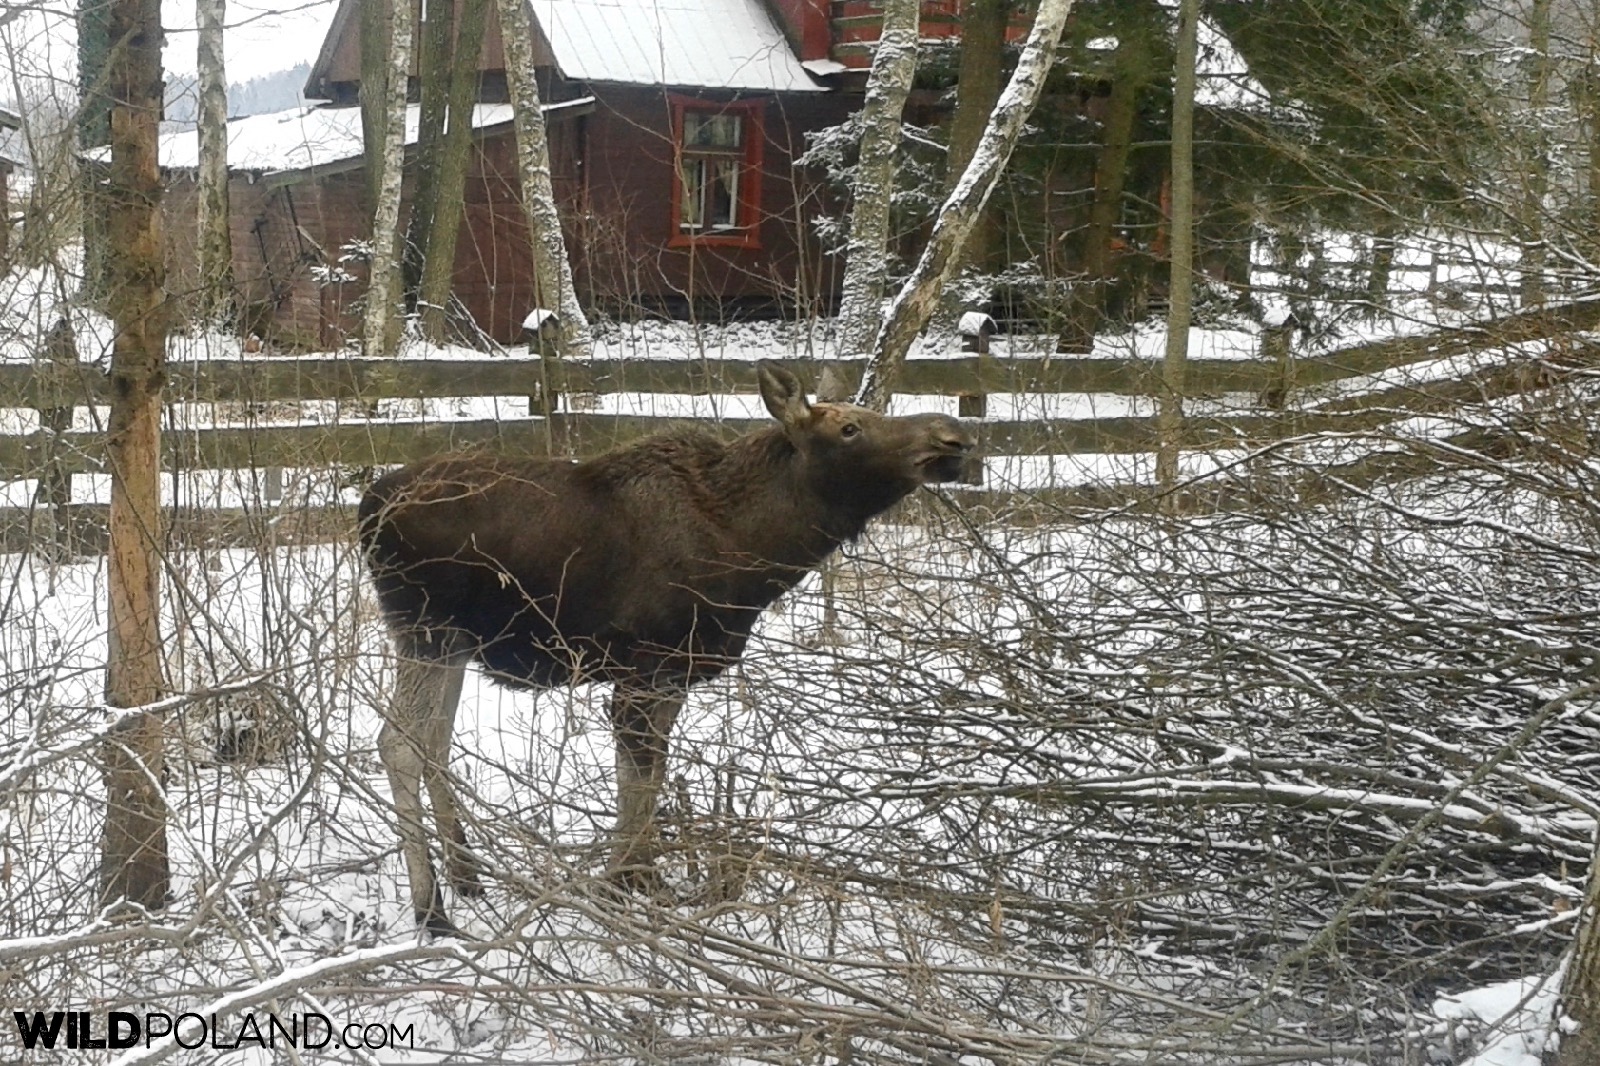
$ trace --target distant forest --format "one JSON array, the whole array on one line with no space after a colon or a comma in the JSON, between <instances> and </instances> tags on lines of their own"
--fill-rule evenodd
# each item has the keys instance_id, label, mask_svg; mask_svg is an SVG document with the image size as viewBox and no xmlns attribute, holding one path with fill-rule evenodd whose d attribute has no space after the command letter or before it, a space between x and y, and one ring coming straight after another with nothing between
<instances>
[{"instance_id":1,"label":"distant forest","mask_svg":"<svg viewBox=\"0 0 1600 1066\"><path fill-rule=\"evenodd\" d=\"M234 118L285 110L298 106L304 102L301 93L309 74L310 64L302 62L293 67L242 82L228 85L229 117ZM193 128L197 120L198 104L197 79L193 74L168 77L165 92L165 126L168 130Z\"/></svg>"}]
</instances>

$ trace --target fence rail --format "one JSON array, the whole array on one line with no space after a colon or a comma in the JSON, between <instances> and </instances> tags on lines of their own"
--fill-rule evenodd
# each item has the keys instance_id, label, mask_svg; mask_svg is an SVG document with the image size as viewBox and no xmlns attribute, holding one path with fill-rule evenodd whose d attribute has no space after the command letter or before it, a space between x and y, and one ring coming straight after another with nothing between
<instances>
[{"instance_id":1,"label":"fence rail","mask_svg":"<svg viewBox=\"0 0 1600 1066\"><path fill-rule=\"evenodd\" d=\"M265 358L169 363L167 393L176 402L254 403L305 400L359 401L470 396L524 396L536 393L542 372L539 360L498 357L464 360L401 360L349 357ZM1236 360L1198 359L1189 361L1186 377L1191 397L1319 385L1498 344L1503 345L1600 327L1600 297L1514 313L1489 322L1357 345L1331 354L1292 360L1287 366L1273 358ZM909 361L896 384L898 393L925 395L976 395L1000 393L1068 393L1153 394L1160 384L1159 362L1148 360L1054 356L973 357ZM699 395L756 391L754 364L744 359L598 359L549 365L554 390L587 393L629 392ZM40 363L0 363L0 408L47 408L106 402L110 389L104 374L90 366ZM833 362L851 385L860 379L864 359ZM779 360L806 377L825 365L816 359Z\"/></svg>"},{"instance_id":2,"label":"fence rail","mask_svg":"<svg viewBox=\"0 0 1600 1066\"><path fill-rule=\"evenodd\" d=\"M364 402L386 399L529 396L540 389L541 367L539 360L503 357L462 360L252 357L248 359L168 364L166 392L173 402L255 403L312 400ZM908 362L896 383L897 393L943 396L1006 393L1097 393L1143 395L1152 393L1161 379L1158 362L1099 358L969 358ZM754 364L747 360L612 359L553 364L550 387L562 393L628 393L698 395L753 393L757 387ZM0 407L43 408L107 402L110 388L104 375L91 366L0 364ZM1280 383L1281 370L1253 360L1195 360L1188 367L1193 396L1208 396L1234 392L1261 392ZM1315 385L1372 372L1392 362L1356 355L1296 361L1294 371L1296 384ZM850 387L859 382L863 360L832 362ZM811 360L778 360L806 378L824 365Z\"/></svg>"},{"instance_id":3,"label":"fence rail","mask_svg":"<svg viewBox=\"0 0 1600 1066\"><path fill-rule=\"evenodd\" d=\"M202 427L165 432L163 467L169 472L334 468L355 471L407 462L448 450L485 446L526 453L591 454L657 430L676 418L566 411L542 417L544 382L554 394L738 395L757 391L754 363L729 359L611 359L562 363L521 358L410 360L256 357L226 361L176 362L168 367L167 397L173 405L190 405L185 417ZM1600 324L1600 299L1521 312L1488 324L1366 344L1317 358L1291 359L1270 351L1257 360L1194 360L1189 367L1189 396L1199 398L1245 393L1271 398L1274 407L1186 419L1181 444L1187 448L1257 445L1300 434L1368 431L1410 413L1442 410L1466 400L1527 389L1534 359L1505 359L1493 367L1421 386L1392 386L1339 395L1315 405L1282 405L1289 393L1482 348L1592 329ZM1159 363L1138 360L988 355L907 363L896 384L899 394L961 397L963 414L982 414L987 396L1069 394L1155 395L1160 388ZM1155 416L1124 415L1087 418L981 418L975 423L983 452L995 456L1145 452L1158 440ZM65 410L108 401L106 376L91 365L31 364L0 364L0 408L36 408L42 426L62 425ZM37 479L60 486L72 475L103 471L104 441L100 432L42 430L0 435L0 483ZM525 417L392 421L365 417L367 406L379 400L527 397L531 414ZM0 541L8 550L34 534L39 508L0 508ZM362 413L330 422L288 422L302 409L283 406L309 401L356 405ZM865 361L823 362L793 359L783 361L804 378L815 379L823 364L835 367L848 387L858 380ZM48 501L59 516L98 525L96 507L72 505L59 493ZM730 435L763 424L764 420L727 417L716 424ZM245 523L244 512L213 509L222 525ZM1590 349L1575 339L1586 361Z\"/></svg>"},{"instance_id":4,"label":"fence rail","mask_svg":"<svg viewBox=\"0 0 1600 1066\"><path fill-rule=\"evenodd\" d=\"M549 418L354 424L241 426L167 431L163 436L163 469L170 472L278 467L373 467L402 464L446 451L492 446L526 454L542 454L552 434L559 454L594 454L688 419L639 415L563 414ZM1153 450L1158 426L1154 416L1121 416L1086 419L995 419L976 425L980 453L992 456L1130 453ZM1180 444L1187 448L1242 445L1311 432L1357 432L1396 418L1394 411L1357 411L1329 413L1246 414L1186 419ZM0 437L0 478L15 480L40 476L48 469L75 475L103 471L104 435L90 430L63 433ZM769 425L766 419L722 418L713 426L730 435Z\"/></svg>"}]
</instances>

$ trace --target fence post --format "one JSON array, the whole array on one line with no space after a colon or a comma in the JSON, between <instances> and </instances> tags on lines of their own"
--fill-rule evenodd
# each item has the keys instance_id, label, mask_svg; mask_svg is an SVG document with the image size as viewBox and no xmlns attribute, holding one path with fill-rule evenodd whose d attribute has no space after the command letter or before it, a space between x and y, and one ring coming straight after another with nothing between
<instances>
[{"instance_id":1,"label":"fence post","mask_svg":"<svg viewBox=\"0 0 1600 1066\"><path fill-rule=\"evenodd\" d=\"M544 418L547 454L553 457L570 449L570 442L557 426L557 415L560 404L559 378L558 373L560 358L560 322L556 313L545 309L535 309L524 319L523 328L530 352L538 356L540 367L539 390L537 396L530 397L530 413L537 411Z\"/></svg>"},{"instance_id":2,"label":"fence post","mask_svg":"<svg viewBox=\"0 0 1600 1066\"><path fill-rule=\"evenodd\" d=\"M261 487L262 502L269 504L279 504L283 501L284 481L284 472L283 467L265 467ZM259 357L266 348L259 333L251 332L241 344L241 354L245 356ZM262 409L270 413L273 400L269 398L262 402Z\"/></svg>"},{"instance_id":3,"label":"fence post","mask_svg":"<svg viewBox=\"0 0 1600 1066\"><path fill-rule=\"evenodd\" d=\"M1259 398L1264 407L1277 411L1284 410L1294 386L1294 366L1291 341L1293 331L1299 324L1291 313L1283 322L1264 328L1261 335L1261 359L1270 369L1271 379Z\"/></svg>"},{"instance_id":4,"label":"fence post","mask_svg":"<svg viewBox=\"0 0 1600 1066\"><path fill-rule=\"evenodd\" d=\"M263 498L265 502L273 504L282 503L284 494L284 468L276 466L266 467L264 472L263 491Z\"/></svg>"},{"instance_id":5,"label":"fence post","mask_svg":"<svg viewBox=\"0 0 1600 1066\"><path fill-rule=\"evenodd\" d=\"M962 418L982 419L987 416L987 395L984 391L983 379L993 364L990 352L990 340L996 329L996 324L990 316L981 312L967 312L960 317L959 324L963 351L978 354L979 392L958 394L958 415ZM974 455L963 460L959 483L971 485L981 485L985 482L982 456Z\"/></svg>"},{"instance_id":6,"label":"fence post","mask_svg":"<svg viewBox=\"0 0 1600 1066\"><path fill-rule=\"evenodd\" d=\"M38 410L40 430L43 436L44 460L34 498L36 507L47 508L50 519L50 550L54 558L70 558L75 548L70 512L72 476L64 461L61 436L71 429L74 406L57 406L68 385L70 369L78 365L78 351L72 326L64 313L45 335L44 359L38 362L50 406L41 406Z\"/></svg>"}]
</instances>

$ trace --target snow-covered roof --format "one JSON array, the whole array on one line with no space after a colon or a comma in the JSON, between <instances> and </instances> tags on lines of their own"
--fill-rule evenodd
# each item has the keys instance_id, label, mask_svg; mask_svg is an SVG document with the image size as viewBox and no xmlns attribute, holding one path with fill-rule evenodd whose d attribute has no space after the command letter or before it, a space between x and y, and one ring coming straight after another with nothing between
<instances>
[{"instance_id":1,"label":"snow-covered roof","mask_svg":"<svg viewBox=\"0 0 1600 1066\"><path fill-rule=\"evenodd\" d=\"M228 159L230 170L259 172L265 174L298 172L361 158L364 152L360 109L307 106L229 121ZM164 135L159 144L159 161L164 168L185 169L198 167L198 133L192 130ZM510 124L514 118L511 104L480 104L473 108L472 127L479 130ZM406 144L416 143L420 106L409 105L406 117ZM592 98L546 105L546 113L592 104ZM107 148L98 148L86 153L91 158L106 159Z\"/></svg>"},{"instance_id":2,"label":"snow-covered roof","mask_svg":"<svg viewBox=\"0 0 1600 1066\"><path fill-rule=\"evenodd\" d=\"M1268 107L1271 102L1268 92L1250 73L1247 63L1221 28L1209 17L1201 15L1197 24L1197 49L1195 102L1197 106L1221 109L1256 110ZM1098 36L1085 43L1089 51L1110 52L1118 48L1117 36ZM1178 0L1161 0L1162 7L1175 12Z\"/></svg>"},{"instance_id":3,"label":"snow-covered roof","mask_svg":"<svg viewBox=\"0 0 1600 1066\"><path fill-rule=\"evenodd\" d=\"M531 0L530 8L562 74L570 79L596 82L786 92L823 91L808 74L760 0Z\"/></svg>"},{"instance_id":4,"label":"snow-covered roof","mask_svg":"<svg viewBox=\"0 0 1600 1066\"><path fill-rule=\"evenodd\" d=\"M0 168L26 167L28 163L27 147L19 131L0 127Z\"/></svg>"},{"instance_id":5,"label":"snow-covered roof","mask_svg":"<svg viewBox=\"0 0 1600 1066\"><path fill-rule=\"evenodd\" d=\"M229 122L229 169L268 172L289 172L309 169L362 156L364 151L360 108L302 107L276 113L239 119ZM163 137L160 149L160 163L168 168L192 168L198 166L198 136L194 130ZM513 109L507 103L475 106L472 122L474 129L511 122ZM418 134L420 105L410 105L406 115L406 144L414 144Z\"/></svg>"}]
</instances>

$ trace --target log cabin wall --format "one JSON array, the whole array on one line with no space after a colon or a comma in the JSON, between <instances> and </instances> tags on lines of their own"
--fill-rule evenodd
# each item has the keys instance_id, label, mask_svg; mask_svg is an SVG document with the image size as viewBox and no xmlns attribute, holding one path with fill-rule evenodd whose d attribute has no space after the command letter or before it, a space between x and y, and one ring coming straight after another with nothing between
<instances>
[{"instance_id":1,"label":"log cabin wall","mask_svg":"<svg viewBox=\"0 0 1600 1066\"><path fill-rule=\"evenodd\" d=\"M692 98L701 103L759 101L760 181L755 238L748 246L682 238L674 212L674 125L671 94L660 89L610 86L593 88L597 102L583 137L581 211L571 211L574 201L563 200L562 209L578 220L573 259L582 301L616 313L640 312L715 317L831 306L837 295L839 266L821 253L811 232L811 220L825 208L820 180L795 168L793 158L805 150L804 132L843 121L850 111L849 99L829 94L769 94L762 96L706 91Z\"/></svg>"},{"instance_id":2,"label":"log cabin wall","mask_svg":"<svg viewBox=\"0 0 1600 1066\"><path fill-rule=\"evenodd\" d=\"M319 345L322 337L315 316L294 305L304 282L310 280L310 266L318 260L307 237L316 227L315 219L309 230L298 218L316 203L310 183L272 184L249 172L234 172L229 179L230 215L234 281L240 331L268 336L299 346ZM192 295L198 291L197 186L193 171L179 170L168 173L163 204L163 226L167 272L166 290L180 316L187 313Z\"/></svg>"}]
</instances>

